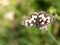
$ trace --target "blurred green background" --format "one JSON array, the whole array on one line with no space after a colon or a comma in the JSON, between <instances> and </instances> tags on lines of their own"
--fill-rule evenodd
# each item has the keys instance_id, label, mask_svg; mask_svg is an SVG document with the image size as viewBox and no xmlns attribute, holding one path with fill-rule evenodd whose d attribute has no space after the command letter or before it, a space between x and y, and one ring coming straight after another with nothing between
<instances>
[{"instance_id":1,"label":"blurred green background","mask_svg":"<svg viewBox=\"0 0 60 45\"><path fill-rule=\"evenodd\" d=\"M56 21L52 23L53 24L49 27L48 28L48 29L53 37L56 38L57 41L60 42L60 0L0 0L0 45L59 45L56 43L57 42L53 40L49 34L50 33L46 31L42 31L35 27L36 26L30 27L28 27L28 28L24 26L23 27L20 23L24 17L24 16L28 16L31 15L32 12L38 12L43 10L44 11L55 16L56 17Z\"/></svg>"}]
</instances>

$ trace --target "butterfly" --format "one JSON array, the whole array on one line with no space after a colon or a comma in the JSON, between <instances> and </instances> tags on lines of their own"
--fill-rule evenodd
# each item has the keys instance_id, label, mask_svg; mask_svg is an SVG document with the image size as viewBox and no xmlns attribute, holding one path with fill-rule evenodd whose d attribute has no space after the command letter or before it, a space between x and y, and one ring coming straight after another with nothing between
<instances>
[{"instance_id":1,"label":"butterfly","mask_svg":"<svg viewBox=\"0 0 60 45\"><path fill-rule=\"evenodd\" d=\"M47 28L50 24L50 23L54 21L55 17L53 15L49 14L45 13L47 12L42 11L40 12L35 12L31 14L30 18L28 18L22 21L21 24L28 27L29 26L35 26L41 30L46 30Z\"/></svg>"}]
</instances>

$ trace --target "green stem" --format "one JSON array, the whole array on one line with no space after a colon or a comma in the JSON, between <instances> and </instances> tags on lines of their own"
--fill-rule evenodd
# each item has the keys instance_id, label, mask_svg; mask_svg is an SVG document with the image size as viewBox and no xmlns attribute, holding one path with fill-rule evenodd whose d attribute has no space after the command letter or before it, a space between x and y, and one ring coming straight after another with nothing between
<instances>
[{"instance_id":1,"label":"green stem","mask_svg":"<svg viewBox=\"0 0 60 45\"><path fill-rule=\"evenodd\" d=\"M60 44L53 36L49 30L48 29L49 36L58 44L56 45L60 45Z\"/></svg>"}]
</instances>

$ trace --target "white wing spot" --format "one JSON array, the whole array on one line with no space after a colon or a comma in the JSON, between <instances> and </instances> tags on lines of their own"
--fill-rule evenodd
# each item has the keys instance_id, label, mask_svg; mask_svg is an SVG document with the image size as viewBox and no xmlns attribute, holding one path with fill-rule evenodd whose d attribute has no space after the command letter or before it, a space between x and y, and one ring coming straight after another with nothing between
<instances>
[{"instance_id":1,"label":"white wing spot","mask_svg":"<svg viewBox=\"0 0 60 45\"><path fill-rule=\"evenodd\" d=\"M42 26L45 22L41 22Z\"/></svg>"}]
</instances>

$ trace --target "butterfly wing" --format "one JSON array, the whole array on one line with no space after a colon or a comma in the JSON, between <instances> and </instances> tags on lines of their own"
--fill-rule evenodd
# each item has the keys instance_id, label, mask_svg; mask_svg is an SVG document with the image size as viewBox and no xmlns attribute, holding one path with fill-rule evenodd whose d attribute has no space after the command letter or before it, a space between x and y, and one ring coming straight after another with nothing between
<instances>
[{"instance_id":1,"label":"butterfly wing","mask_svg":"<svg viewBox=\"0 0 60 45\"><path fill-rule=\"evenodd\" d=\"M47 28L54 19L54 16L51 15L46 13L43 11L42 10L39 14L38 18L37 19L36 26L41 30L46 30Z\"/></svg>"},{"instance_id":2,"label":"butterfly wing","mask_svg":"<svg viewBox=\"0 0 60 45\"><path fill-rule=\"evenodd\" d=\"M34 26L35 25L38 14L39 13L36 12L32 13L31 17L26 19L23 21L22 20L22 25L27 26Z\"/></svg>"}]
</instances>

